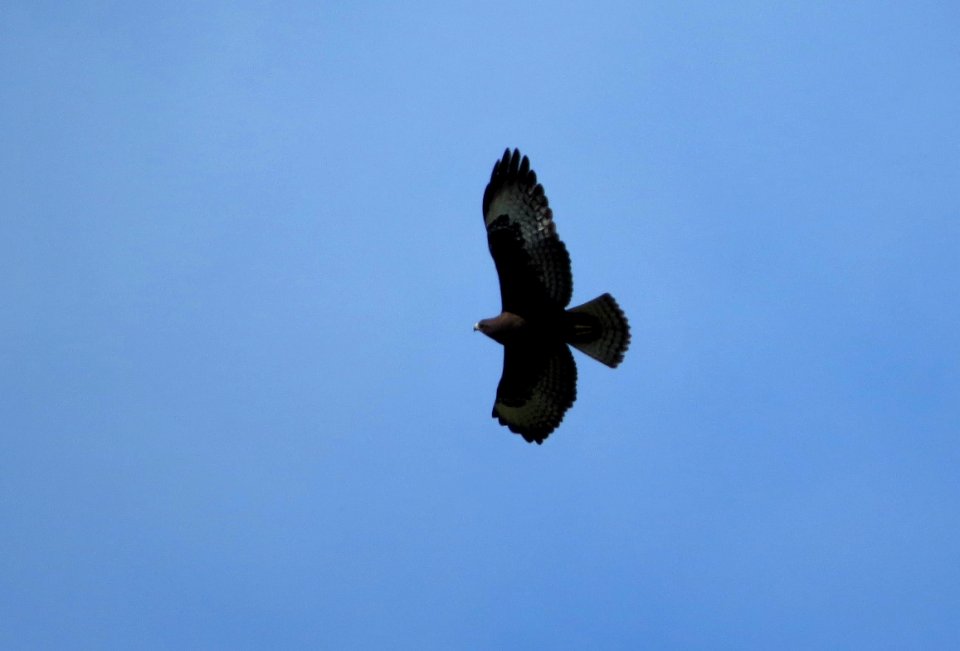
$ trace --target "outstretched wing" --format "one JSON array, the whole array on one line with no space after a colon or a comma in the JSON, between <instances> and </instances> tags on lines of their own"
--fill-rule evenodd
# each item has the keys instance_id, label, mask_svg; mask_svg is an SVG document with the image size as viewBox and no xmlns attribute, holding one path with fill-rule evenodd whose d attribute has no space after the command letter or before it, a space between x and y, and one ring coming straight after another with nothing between
<instances>
[{"instance_id":1,"label":"outstretched wing","mask_svg":"<svg viewBox=\"0 0 960 651\"><path fill-rule=\"evenodd\" d=\"M561 422L565 413L575 401L577 372L573 357L567 345L560 341L544 346L533 346L526 344L509 344L504 347L504 364L492 415L513 432L521 435L526 441L540 444Z\"/></svg>"},{"instance_id":2,"label":"outstretched wing","mask_svg":"<svg viewBox=\"0 0 960 651\"><path fill-rule=\"evenodd\" d=\"M483 198L483 210L489 248L497 268L500 284L503 310L525 316L544 310L562 309L569 303L572 292L572 279L569 255L564 244L558 237L546 196L526 156L521 156L518 150L507 149L502 158L495 164Z\"/></svg>"}]
</instances>

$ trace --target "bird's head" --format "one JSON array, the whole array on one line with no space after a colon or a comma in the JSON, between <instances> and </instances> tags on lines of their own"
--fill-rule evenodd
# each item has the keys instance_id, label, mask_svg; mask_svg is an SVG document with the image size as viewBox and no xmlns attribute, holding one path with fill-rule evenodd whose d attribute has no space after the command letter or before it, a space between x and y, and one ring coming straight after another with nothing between
<instances>
[{"instance_id":1,"label":"bird's head","mask_svg":"<svg viewBox=\"0 0 960 651\"><path fill-rule=\"evenodd\" d=\"M478 331L491 338L503 344L501 336L503 332L503 328L500 322L501 317L482 319L474 325L474 332Z\"/></svg>"},{"instance_id":2,"label":"bird's head","mask_svg":"<svg viewBox=\"0 0 960 651\"><path fill-rule=\"evenodd\" d=\"M518 332L522 330L526 323L522 318L514 314L505 312L496 317L482 319L474 325L474 331L478 331L504 345L508 339L517 336Z\"/></svg>"}]
</instances>

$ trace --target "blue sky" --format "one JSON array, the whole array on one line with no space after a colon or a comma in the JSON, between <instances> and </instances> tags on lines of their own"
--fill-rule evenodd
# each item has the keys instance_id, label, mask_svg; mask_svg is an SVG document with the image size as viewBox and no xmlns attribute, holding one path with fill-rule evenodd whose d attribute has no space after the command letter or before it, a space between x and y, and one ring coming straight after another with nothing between
<instances>
[{"instance_id":1,"label":"blue sky","mask_svg":"<svg viewBox=\"0 0 960 651\"><path fill-rule=\"evenodd\" d=\"M0 10L0 418L0 647L15 649L539 648L762 649L954 649L960 645L960 472L960 11L955 3L135 3L7 3ZM573 260L576 303L611 291L631 318L633 342L624 364L614 372L578 354L579 400L544 446L529 446L489 417L502 360L499 347L470 328L500 310L497 280L485 243L479 204L492 164L508 145L530 154Z\"/></svg>"}]
</instances>

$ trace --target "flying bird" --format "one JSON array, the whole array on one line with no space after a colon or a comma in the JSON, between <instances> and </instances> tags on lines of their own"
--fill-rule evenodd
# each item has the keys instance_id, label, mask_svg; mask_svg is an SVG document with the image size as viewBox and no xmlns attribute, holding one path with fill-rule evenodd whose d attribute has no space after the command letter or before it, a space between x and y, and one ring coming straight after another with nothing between
<instances>
[{"instance_id":1,"label":"flying bird","mask_svg":"<svg viewBox=\"0 0 960 651\"><path fill-rule=\"evenodd\" d=\"M492 412L494 418L527 441L541 444L559 425L576 398L577 368L568 344L611 368L620 365L630 340L629 324L613 296L605 293L579 306L567 309L572 296L572 278L570 260L565 244L558 237L547 198L526 156L508 148L495 164L483 197L483 213L489 248L498 273L502 304L501 315L479 321L474 328L504 346L503 369Z\"/></svg>"}]
</instances>

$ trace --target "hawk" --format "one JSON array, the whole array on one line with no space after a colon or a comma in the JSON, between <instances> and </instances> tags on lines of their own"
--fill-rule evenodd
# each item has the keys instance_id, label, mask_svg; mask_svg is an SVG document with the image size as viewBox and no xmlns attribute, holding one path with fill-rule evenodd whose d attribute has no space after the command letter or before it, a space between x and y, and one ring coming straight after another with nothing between
<instances>
[{"instance_id":1,"label":"hawk","mask_svg":"<svg viewBox=\"0 0 960 651\"><path fill-rule=\"evenodd\" d=\"M501 344L504 351L502 374L491 416L527 441L541 444L559 425L576 398L577 368L568 344L611 368L619 365L630 342L629 324L613 296L606 293L582 305L567 309L572 293L572 278L569 254L563 242L558 238L548 201L527 157L508 148L495 164L484 193L482 206L489 248L498 273L502 304L501 314L478 322L474 328Z\"/></svg>"}]
</instances>

